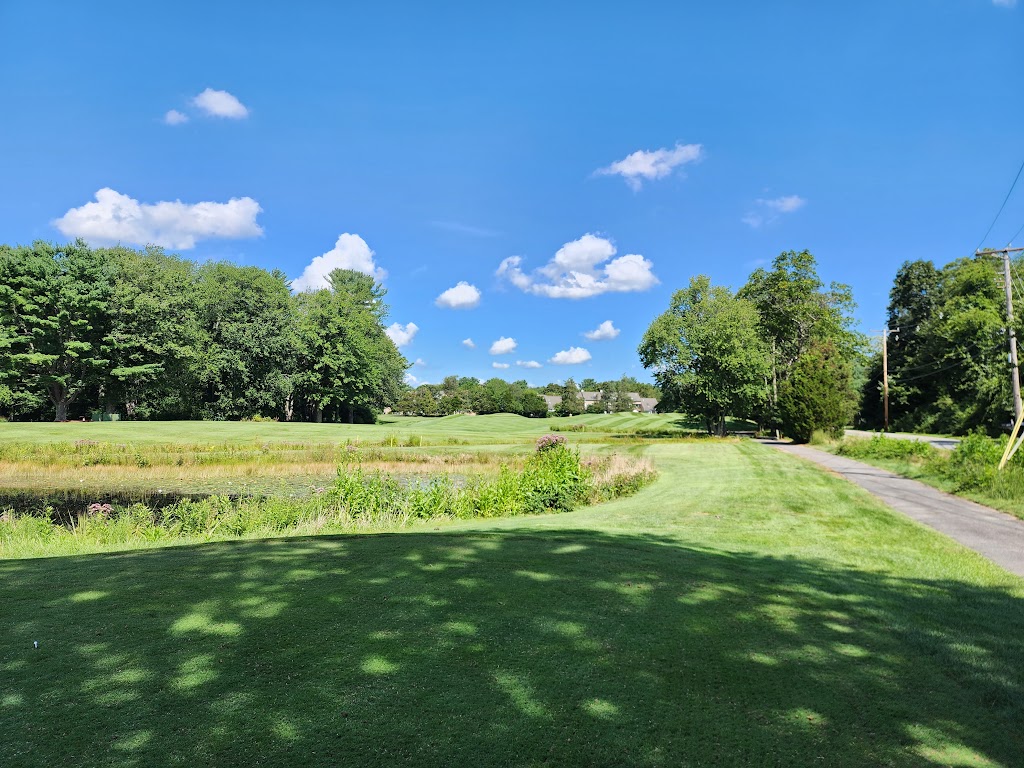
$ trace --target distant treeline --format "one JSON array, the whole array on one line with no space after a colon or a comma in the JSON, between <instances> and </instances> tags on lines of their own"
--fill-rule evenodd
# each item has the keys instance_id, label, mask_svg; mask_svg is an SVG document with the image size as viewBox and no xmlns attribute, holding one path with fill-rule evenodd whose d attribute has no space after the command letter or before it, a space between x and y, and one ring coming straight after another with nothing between
<instances>
[{"instance_id":1,"label":"distant treeline","mask_svg":"<svg viewBox=\"0 0 1024 768\"><path fill-rule=\"evenodd\" d=\"M655 386L625 376L618 380L599 382L591 378L585 379L578 386L571 377L564 384L552 383L532 389L525 380L510 382L495 377L481 383L477 378L448 376L439 384L423 384L403 394L394 407L395 411L403 414L423 416L440 416L469 412L483 414L506 412L532 417L548 416L548 406L542 395L556 395L562 398L554 410L555 415L576 415L584 412L584 401L580 391L600 392L602 397L590 407L591 412L632 411L634 403L624 394L637 391L643 397L660 398L660 392Z\"/></svg>"},{"instance_id":2,"label":"distant treeline","mask_svg":"<svg viewBox=\"0 0 1024 768\"><path fill-rule=\"evenodd\" d=\"M385 290L366 275L346 269L330 273L330 288L293 295L283 272L223 262L194 263L151 247L141 251L126 248L94 249L81 242L65 245L0 246L0 415L20 419L81 419L98 410L143 419L219 419L270 418L318 420L370 420L404 392L403 376L409 364L385 333Z\"/></svg>"},{"instance_id":3,"label":"distant treeline","mask_svg":"<svg viewBox=\"0 0 1024 768\"><path fill-rule=\"evenodd\" d=\"M888 308L888 361L890 404L890 427L897 430L963 434L980 429L996 435L1013 416L1007 348L1005 302L1000 259L988 255L957 259L939 270L930 260L905 261L896 274ZM880 352L875 353L863 391L861 417L864 426L879 427L883 420L881 395L882 361ZM1021 328L1021 300L1017 300L1014 326ZM1020 260L1014 263L1013 273L1020 272ZM1012 282L1020 284L1015 273Z\"/></svg>"}]
</instances>

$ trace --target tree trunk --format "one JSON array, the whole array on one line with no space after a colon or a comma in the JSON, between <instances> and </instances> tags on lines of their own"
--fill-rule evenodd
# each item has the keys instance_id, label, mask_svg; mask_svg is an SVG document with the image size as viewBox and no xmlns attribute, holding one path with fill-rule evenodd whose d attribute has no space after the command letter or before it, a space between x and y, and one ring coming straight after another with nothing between
<instances>
[{"instance_id":1,"label":"tree trunk","mask_svg":"<svg viewBox=\"0 0 1024 768\"><path fill-rule=\"evenodd\" d=\"M349 404L347 408L348 412L348 423L353 425L354 421L354 409L353 405Z\"/></svg>"},{"instance_id":2,"label":"tree trunk","mask_svg":"<svg viewBox=\"0 0 1024 768\"><path fill-rule=\"evenodd\" d=\"M314 406L314 423L322 423L323 419L323 408L320 406Z\"/></svg>"},{"instance_id":3,"label":"tree trunk","mask_svg":"<svg viewBox=\"0 0 1024 768\"><path fill-rule=\"evenodd\" d=\"M290 422L292 419L294 407L294 403L293 396L290 394L285 398L284 409L285 422Z\"/></svg>"},{"instance_id":4,"label":"tree trunk","mask_svg":"<svg viewBox=\"0 0 1024 768\"><path fill-rule=\"evenodd\" d=\"M776 341L773 338L772 343L772 385L773 391L772 414L772 419L773 423L777 424L776 420L778 411L778 391L777 368ZM774 432L776 440L781 440L781 433L776 424Z\"/></svg>"},{"instance_id":5,"label":"tree trunk","mask_svg":"<svg viewBox=\"0 0 1024 768\"><path fill-rule=\"evenodd\" d=\"M49 394L52 403L54 404L56 413L55 418L55 422L63 422L67 421L68 407L73 398L69 396L67 389L62 385L57 383L53 383L48 386Z\"/></svg>"}]
</instances>

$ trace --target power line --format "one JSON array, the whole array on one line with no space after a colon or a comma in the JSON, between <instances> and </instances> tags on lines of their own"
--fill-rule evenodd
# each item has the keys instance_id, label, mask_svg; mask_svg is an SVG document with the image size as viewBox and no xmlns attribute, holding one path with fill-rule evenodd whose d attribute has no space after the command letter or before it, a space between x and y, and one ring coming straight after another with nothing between
<instances>
[{"instance_id":1,"label":"power line","mask_svg":"<svg viewBox=\"0 0 1024 768\"><path fill-rule=\"evenodd\" d=\"M1022 224L1021 228L1017 230L1017 231L1010 239L1007 243L1008 248L1018 236L1024 233L1024 224Z\"/></svg>"},{"instance_id":2,"label":"power line","mask_svg":"<svg viewBox=\"0 0 1024 768\"><path fill-rule=\"evenodd\" d=\"M991 232L999 218L1012 194L1017 183L1024 171L1024 160L1021 165L1008 192L995 216L975 250L976 251L980 249Z\"/></svg>"},{"instance_id":3,"label":"power line","mask_svg":"<svg viewBox=\"0 0 1024 768\"><path fill-rule=\"evenodd\" d=\"M949 365L908 378L904 378L894 377L896 384L902 384L931 376L938 373L960 367L976 361L972 359L965 359L953 363ZM1001 345L988 350L989 353L993 353L999 350L1003 346Z\"/></svg>"}]
</instances>

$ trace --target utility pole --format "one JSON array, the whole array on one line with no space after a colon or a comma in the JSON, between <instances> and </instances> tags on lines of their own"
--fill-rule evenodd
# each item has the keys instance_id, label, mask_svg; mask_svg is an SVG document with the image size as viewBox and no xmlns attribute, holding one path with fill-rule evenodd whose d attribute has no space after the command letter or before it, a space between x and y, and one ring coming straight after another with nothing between
<instances>
[{"instance_id":1,"label":"utility pole","mask_svg":"<svg viewBox=\"0 0 1024 768\"><path fill-rule=\"evenodd\" d=\"M892 329L886 328L880 331L876 331L881 335L883 366L883 375L882 379L883 391L883 431L887 432L889 428L889 402L888 381L887 358L887 338L890 333L898 333L900 328Z\"/></svg>"},{"instance_id":2,"label":"utility pole","mask_svg":"<svg viewBox=\"0 0 1024 768\"><path fill-rule=\"evenodd\" d=\"M1006 313L1006 330L1007 334L1011 367L1011 382L1014 404L1014 410L1015 422L1020 422L1024 408L1022 404L1020 379L1013 307L1011 262L1009 254L1013 252L1022 252L1024 248L1005 248L1003 249L989 249L976 251L976 255L994 255L998 254L1002 255Z\"/></svg>"}]
</instances>

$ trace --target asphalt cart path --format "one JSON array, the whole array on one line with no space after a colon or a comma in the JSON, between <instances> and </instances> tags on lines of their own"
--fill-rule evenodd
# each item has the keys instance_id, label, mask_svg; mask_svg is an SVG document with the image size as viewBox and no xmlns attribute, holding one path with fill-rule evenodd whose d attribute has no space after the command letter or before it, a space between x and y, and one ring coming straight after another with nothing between
<instances>
[{"instance_id":1,"label":"asphalt cart path","mask_svg":"<svg viewBox=\"0 0 1024 768\"><path fill-rule=\"evenodd\" d=\"M1024 578L1024 520L965 499L947 494L925 484L861 462L835 455L804 445L795 445L774 441L763 441L778 449L818 464L840 475L868 491L896 510L948 536L981 554L1012 573Z\"/></svg>"}]
</instances>

